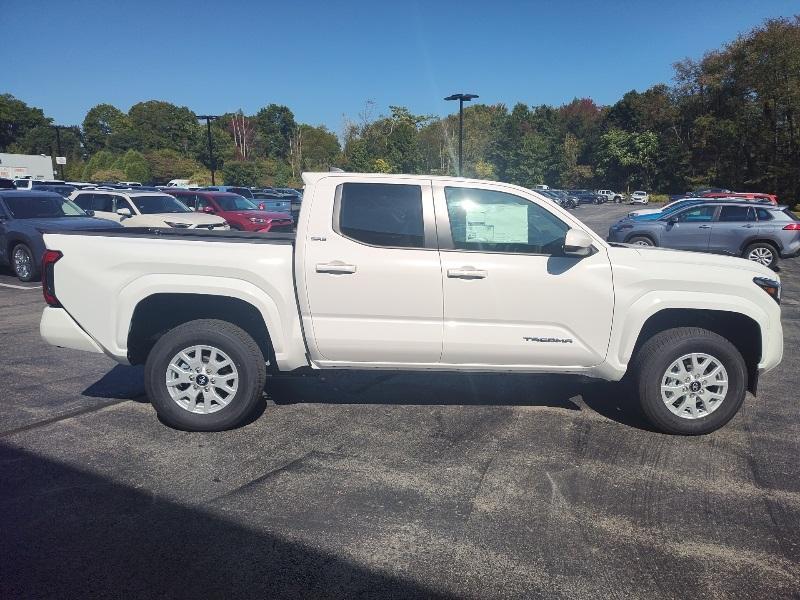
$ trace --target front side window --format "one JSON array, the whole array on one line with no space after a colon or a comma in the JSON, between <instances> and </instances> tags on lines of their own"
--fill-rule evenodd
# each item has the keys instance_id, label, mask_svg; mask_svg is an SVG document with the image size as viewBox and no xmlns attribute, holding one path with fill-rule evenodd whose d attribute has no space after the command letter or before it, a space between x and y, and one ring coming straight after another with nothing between
<instances>
[{"instance_id":1,"label":"front side window","mask_svg":"<svg viewBox=\"0 0 800 600\"><path fill-rule=\"evenodd\" d=\"M370 245L395 247L424 248L424 231L421 187L417 185L372 183L347 183L339 185L338 196L338 232L347 237Z\"/></svg>"},{"instance_id":2,"label":"front side window","mask_svg":"<svg viewBox=\"0 0 800 600\"><path fill-rule=\"evenodd\" d=\"M456 249L498 252L543 254L561 254L569 226L540 206L521 197L509 193L491 190L456 187L445 187L445 193L453 243Z\"/></svg>"},{"instance_id":3,"label":"front side window","mask_svg":"<svg viewBox=\"0 0 800 600\"><path fill-rule=\"evenodd\" d=\"M93 194L92 210L111 213L114 212L114 196L107 194Z\"/></svg>"},{"instance_id":4,"label":"front side window","mask_svg":"<svg viewBox=\"0 0 800 600\"><path fill-rule=\"evenodd\" d=\"M712 221L716 208L715 206L700 206L684 211L677 216L677 220L680 222L708 222Z\"/></svg>"}]
</instances>

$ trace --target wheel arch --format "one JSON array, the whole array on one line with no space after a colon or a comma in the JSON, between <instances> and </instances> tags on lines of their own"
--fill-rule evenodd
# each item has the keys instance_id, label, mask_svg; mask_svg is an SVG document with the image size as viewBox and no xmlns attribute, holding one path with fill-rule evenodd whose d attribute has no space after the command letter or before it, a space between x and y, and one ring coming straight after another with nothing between
<instances>
[{"instance_id":1,"label":"wheel arch","mask_svg":"<svg viewBox=\"0 0 800 600\"><path fill-rule=\"evenodd\" d=\"M239 298L211 294L171 293L150 294L135 305L131 319L127 339L128 359L131 364L143 364L158 339L169 330L188 322L201 319L215 319L225 321L236 325L251 335L258 345L267 363L275 365L275 354L269 329L260 311L254 305Z\"/></svg>"},{"instance_id":2,"label":"wheel arch","mask_svg":"<svg viewBox=\"0 0 800 600\"><path fill-rule=\"evenodd\" d=\"M777 240L775 240L758 235L754 235L743 243L741 245L739 251L739 256L743 255L743 254L748 247L754 244L759 243L767 244L771 246L776 249L778 253L782 252L783 250L782 244Z\"/></svg>"},{"instance_id":3,"label":"wheel arch","mask_svg":"<svg viewBox=\"0 0 800 600\"><path fill-rule=\"evenodd\" d=\"M697 327L714 332L731 342L744 358L748 373L748 388L752 393L756 392L758 377L758 365L763 354L761 325L756 319L741 312L722 310L694 308L663 308L647 318L639 330L629 356L634 356L646 341L660 332L679 327Z\"/></svg>"}]
</instances>

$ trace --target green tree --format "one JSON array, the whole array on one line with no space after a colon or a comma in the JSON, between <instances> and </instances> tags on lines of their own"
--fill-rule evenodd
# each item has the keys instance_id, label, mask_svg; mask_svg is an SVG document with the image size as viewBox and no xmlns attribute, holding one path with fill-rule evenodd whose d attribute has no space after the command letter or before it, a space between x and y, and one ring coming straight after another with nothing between
<instances>
[{"instance_id":1,"label":"green tree","mask_svg":"<svg viewBox=\"0 0 800 600\"><path fill-rule=\"evenodd\" d=\"M103 149L118 149L127 145L131 140L130 124L126 115L111 104L99 104L90 109L83 120L83 139L86 150L91 154Z\"/></svg>"},{"instance_id":2,"label":"green tree","mask_svg":"<svg viewBox=\"0 0 800 600\"><path fill-rule=\"evenodd\" d=\"M125 172L114 168L109 169L104 169L94 172L89 179L96 182L109 181L115 182L124 180L126 176Z\"/></svg>"},{"instance_id":3,"label":"green tree","mask_svg":"<svg viewBox=\"0 0 800 600\"><path fill-rule=\"evenodd\" d=\"M24 102L9 94L0 94L0 151L6 151L9 145L19 140L32 128L50 125L52 120L46 117L41 109L29 106Z\"/></svg>"},{"instance_id":4,"label":"green tree","mask_svg":"<svg viewBox=\"0 0 800 600\"><path fill-rule=\"evenodd\" d=\"M302 124L299 128L302 145L302 169L310 171L324 171L336 164L340 157L341 149L338 138L324 126L314 127Z\"/></svg>"},{"instance_id":5,"label":"green tree","mask_svg":"<svg viewBox=\"0 0 800 600\"><path fill-rule=\"evenodd\" d=\"M151 178L150 167L147 160L144 155L137 151L129 149L126 153L118 158L113 165L113 168L123 172L126 180L144 182L149 182Z\"/></svg>"},{"instance_id":6,"label":"green tree","mask_svg":"<svg viewBox=\"0 0 800 600\"><path fill-rule=\"evenodd\" d=\"M136 149L142 151L168 149L181 153L184 157L189 155L192 142L196 139L200 126L194 113L186 107L179 107L167 102L152 100L135 104L128 113L128 119L132 132L132 137L136 142Z\"/></svg>"},{"instance_id":7,"label":"green tree","mask_svg":"<svg viewBox=\"0 0 800 600\"><path fill-rule=\"evenodd\" d=\"M249 186L255 186L268 175L264 164L256 161L228 161L223 168L223 176L226 185Z\"/></svg>"},{"instance_id":8,"label":"green tree","mask_svg":"<svg viewBox=\"0 0 800 600\"><path fill-rule=\"evenodd\" d=\"M93 181L94 174L100 171L111 169L116 159L112 153L106 150L101 150L92 156L85 165L82 178L87 181Z\"/></svg>"},{"instance_id":9,"label":"green tree","mask_svg":"<svg viewBox=\"0 0 800 600\"><path fill-rule=\"evenodd\" d=\"M182 155L178 152L172 149L158 149L145 153L145 157L149 166L151 176L151 180L157 183L165 183L172 179L188 178L194 173L202 169L201 165L195 161Z\"/></svg>"},{"instance_id":10,"label":"green tree","mask_svg":"<svg viewBox=\"0 0 800 600\"><path fill-rule=\"evenodd\" d=\"M272 158L287 159L290 151L290 140L297 127L292 111L286 106L274 104L270 104L259 110L254 117L256 132L264 149L266 156Z\"/></svg>"}]
</instances>

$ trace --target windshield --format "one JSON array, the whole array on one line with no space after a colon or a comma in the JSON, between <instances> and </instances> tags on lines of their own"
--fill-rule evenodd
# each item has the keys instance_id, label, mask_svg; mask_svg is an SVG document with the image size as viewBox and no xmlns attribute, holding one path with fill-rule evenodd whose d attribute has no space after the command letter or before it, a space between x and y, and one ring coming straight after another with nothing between
<instances>
[{"instance_id":1,"label":"windshield","mask_svg":"<svg viewBox=\"0 0 800 600\"><path fill-rule=\"evenodd\" d=\"M5 202L12 215L18 219L49 218L84 216L88 216L81 208L69 200L53 195L41 196L27 195L23 197L5 198Z\"/></svg>"},{"instance_id":2,"label":"windshield","mask_svg":"<svg viewBox=\"0 0 800 600\"><path fill-rule=\"evenodd\" d=\"M222 209L223 211L246 210L258 210L258 206L250 200L239 195L214 195L213 197Z\"/></svg>"},{"instance_id":3,"label":"windshield","mask_svg":"<svg viewBox=\"0 0 800 600\"><path fill-rule=\"evenodd\" d=\"M130 197L140 213L144 214L173 213L183 213L192 212L191 210L172 196L164 194L159 195L137 196Z\"/></svg>"}]
</instances>

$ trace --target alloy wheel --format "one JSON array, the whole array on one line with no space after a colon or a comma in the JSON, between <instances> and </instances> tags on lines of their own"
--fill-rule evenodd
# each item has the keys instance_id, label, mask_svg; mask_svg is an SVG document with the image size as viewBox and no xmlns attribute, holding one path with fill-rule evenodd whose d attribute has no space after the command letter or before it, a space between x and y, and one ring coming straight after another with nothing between
<instances>
[{"instance_id":1,"label":"alloy wheel","mask_svg":"<svg viewBox=\"0 0 800 600\"><path fill-rule=\"evenodd\" d=\"M14 252L13 259L14 269L19 278L26 279L31 276L33 267L33 260L29 252L23 246L18 246Z\"/></svg>"},{"instance_id":2,"label":"alloy wheel","mask_svg":"<svg viewBox=\"0 0 800 600\"><path fill-rule=\"evenodd\" d=\"M216 347L205 345L195 345L182 350L175 355L168 365L165 376L165 382L170 396L183 409L193 413L206 414L217 412L234 400L239 386L239 374L231 358L224 352Z\"/></svg>"},{"instance_id":3,"label":"alloy wheel","mask_svg":"<svg viewBox=\"0 0 800 600\"><path fill-rule=\"evenodd\" d=\"M752 249L749 253L747 258L750 260L766 266L771 265L774 259L774 254L772 250L764 246L760 246Z\"/></svg>"},{"instance_id":4,"label":"alloy wheel","mask_svg":"<svg viewBox=\"0 0 800 600\"><path fill-rule=\"evenodd\" d=\"M697 419L707 416L719 408L726 396L729 384L728 373L720 360L712 355L701 353L692 353L681 356L666 369L661 381L661 397L666 407L676 416L687 419Z\"/></svg>"}]
</instances>

